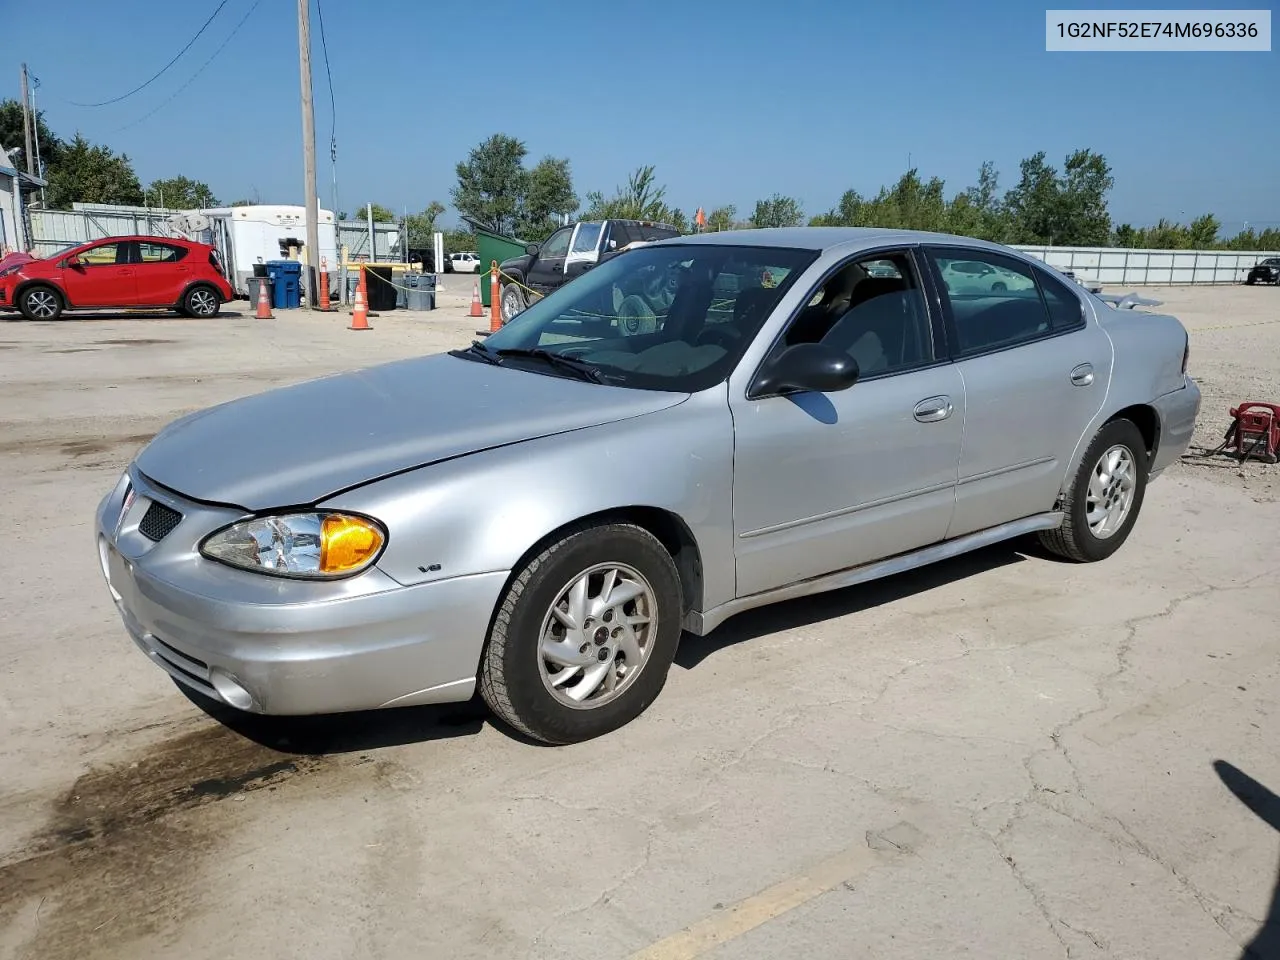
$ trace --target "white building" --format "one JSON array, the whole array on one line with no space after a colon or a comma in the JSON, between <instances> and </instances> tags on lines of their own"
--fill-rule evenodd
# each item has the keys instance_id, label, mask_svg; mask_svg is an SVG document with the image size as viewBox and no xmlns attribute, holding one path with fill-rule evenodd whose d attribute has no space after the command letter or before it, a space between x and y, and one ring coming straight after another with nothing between
<instances>
[{"instance_id":1,"label":"white building","mask_svg":"<svg viewBox=\"0 0 1280 960\"><path fill-rule=\"evenodd\" d=\"M26 215L27 196L47 185L46 181L23 172L14 165L13 153L20 153L19 149L6 150L0 143L0 257L12 252L29 252L33 246Z\"/></svg>"}]
</instances>

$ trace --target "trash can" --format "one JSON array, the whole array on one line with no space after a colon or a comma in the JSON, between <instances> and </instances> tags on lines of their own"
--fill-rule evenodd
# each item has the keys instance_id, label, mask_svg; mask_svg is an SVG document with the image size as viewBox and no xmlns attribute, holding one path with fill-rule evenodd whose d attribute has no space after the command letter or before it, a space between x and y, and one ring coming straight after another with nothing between
<instances>
[{"instance_id":1,"label":"trash can","mask_svg":"<svg viewBox=\"0 0 1280 960\"><path fill-rule=\"evenodd\" d=\"M273 295L271 280L265 276L251 276L246 279L249 292L249 303L256 311L259 294L259 286L266 283L267 289L268 304L273 303L272 297Z\"/></svg>"},{"instance_id":2,"label":"trash can","mask_svg":"<svg viewBox=\"0 0 1280 960\"><path fill-rule=\"evenodd\" d=\"M398 293L395 284L393 268L388 266L371 266L366 268L366 288L368 300L368 309L372 312L390 311L397 309Z\"/></svg>"},{"instance_id":3,"label":"trash can","mask_svg":"<svg viewBox=\"0 0 1280 960\"><path fill-rule=\"evenodd\" d=\"M276 260L266 262L267 273L270 280L273 294L272 306L276 308L283 309L299 308L301 304L301 262L291 260Z\"/></svg>"},{"instance_id":4,"label":"trash can","mask_svg":"<svg viewBox=\"0 0 1280 960\"><path fill-rule=\"evenodd\" d=\"M524 255L526 251L527 241L494 233L475 221L463 216L464 221L471 227L476 237L477 253L479 264L478 276L482 305L486 308L490 306L490 276L491 262L495 260L500 264L505 260Z\"/></svg>"},{"instance_id":5,"label":"trash can","mask_svg":"<svg viewBox=\"0 0 1280 960\"><path fill-rule=\"evenodd\" d=\"M430 273L422 274L407 274L404 279L404 285L406 289L406 308L410 310L426 311L435 309L436 274Z\"/></svg>"}]
</instances>

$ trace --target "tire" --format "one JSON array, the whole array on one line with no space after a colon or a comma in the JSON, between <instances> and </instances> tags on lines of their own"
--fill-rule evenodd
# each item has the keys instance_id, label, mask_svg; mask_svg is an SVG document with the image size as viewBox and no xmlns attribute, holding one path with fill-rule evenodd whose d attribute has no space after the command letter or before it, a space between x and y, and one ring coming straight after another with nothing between
<instances>
[{"instance_id":1,"label":"tire","mask_svg":"<svg viewBox=\"0 0 1280 960\"><path fill-rule=\"evenodd\" d=\"M994 283L991 288L993 292L1003 292L1007 291L1007 286L1003 281L998 281Z\"/></svg>"},{"instance_id":2,"label":"tire","mask_svg":"<svg viewBox=\"0 0 1280 960\"><path fill-rule=\"evenodd\" d=\"M62 296L55 288L45 285L33 285L24 289L18 298L18 306L24 317L32 321L51 321L59 319L64 309L64 302Z\"/></svg>"},{"instance_id":3,"label":"tire","mask_svg":"<svg viewBox=\"0 0 1280 960\"><path fill-rule=\"evenodd\" d=\"M501 317L504 324L512 319L527 307L526 299L521 289L513 283L502 286L501 294Z\"/></svg>"},{"instance_id":4,"label":"tire","mask_svg":"<svg viewBox=\"0 0 1280 960\"><path fill-rule=\"evenodd\" d=\"M1132 421L1122 419L1105 424L1090 444L1062 503L1064 521L1058 529L1039 533L1040 542L1050 552L1077 562L1094 562L1108 558L1126 541L1139 515L1145 495L1149 467L1145 439ZM1102 487L1103 503L1120 491L1120 499L1110 501L1121 505L1125 488L1122 481L1115 481L1119 485L1094 484L1095 473L1101 468L1104 456L1110 457L1118 451L1122 461L1128 459L1131 485L1128 489L1129 502L1127 508L1094 526L1090 525L1088 514L1092 484L1096 494L1098 486Z\"/></svg>"},{"instance_id":5,"label":"tire","mask_svg":"<svg viewBox=\"0 0 1280 960\"><path fill-rule=\"evenodd\" d=\"M181 306L181 312L189 317L197 319L208 319L218 315L221 305L221 299L216 290L206 285L194 286L184 295Z\"/></svg>"},{"instance_id":6,"label":"tire","mask_svg":"<svg viewBox=\"0 0 1280 960\"><path fill-rule=\"evenodd\" d=\"M512 580L498 607L481 660L480 691L490 710L512 727L535 740L558 745L587 741L625 726L648 708L663 688L682 632L682 592L677 570L668 552L656 538L636 525L618 523L575 528L530 561ZM583 617L583 631L572 631L551 608L562 605L572 618L572 585L590 573L582 614L604 596L607 571L622 568L612 593L641 591L635 599L611 608L594 608L595 619ZM621 618L638 615L647 606L649 621L630 632L631 641L617 639L623 629L632 630ZM584 656L580 665L557 667L544 655L550 648L560 656ZM643 657L637 670L631 673L625 652L627 646ZM604 679L591 686L599 662ZM581 705L571 707L567 691L572 691ZM606 688L611 674L616 685L612 692Z\"/></svg>"}]
</instances>

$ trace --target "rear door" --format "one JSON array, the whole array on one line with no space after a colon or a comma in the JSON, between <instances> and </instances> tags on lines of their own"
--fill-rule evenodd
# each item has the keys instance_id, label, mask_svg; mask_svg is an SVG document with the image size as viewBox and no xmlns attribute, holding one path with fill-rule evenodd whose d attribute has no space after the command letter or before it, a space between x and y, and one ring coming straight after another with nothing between
<instances>
[{"instance_id":1,"label":"rear door","mask_svg":"<svg viewBox=\"0 0 1280 960\"><path fill-rule=\"evenodd\" d=\"M925 252L937 278L952 360L963 379L966 402L964 445L956 490L956 508L947 537L953 537L1053 509L1068 463L1087 426L1100 408L1111 376L1112 345L1075 292L1042 269L1002 253L979 248L926 245Z\"/></svg>"},{"instance_id":2,"label":"rear door","mask_svg":"<svg viewBox=\"0 0 1280 960\"><path fill-rule=\"evenodd\" d=\"M599 249L603 227L602 223L582 222L575 226L565 264L565 276L566 282L587 271L597 263L599 258Z\"/></svg>"},{"instance_id":3,"label":"rear door","mask_svg":"<svg viewBox=\"0 0 1280 960\"><path fill-rule=\"evenodd\" d=\"M192 276L192 266L186 259L188 252L187 248L155 241L137 243L140 258L137 267L137 303L147 305L167 305L177 303Z\"/></svg>"},{"instance_id":4,"label":"rear door","mask_svg":"<svg viewBox=\"0 0 1280 960\"><path fill-rule=\"evenodd\" d=\"M135 244L130 241L107 241L81 250L77 255L78 263L63 269L63 286L71 304L78 307L125 306L136 304L137 295L136 266L133 262Z\"/></svg>"},{"instance_id":5,"label":"rear door","mask_svg":"<svg viewBox=\"0 0 1280 960\"><path fill-rule=\"evenodd\" d=\"M540 248L530 267L526 281L529 287L541 294L546 295L563 284L566 260L574 227L570 226L559 229L553 233Z\"/></svg>"}]
</instances>

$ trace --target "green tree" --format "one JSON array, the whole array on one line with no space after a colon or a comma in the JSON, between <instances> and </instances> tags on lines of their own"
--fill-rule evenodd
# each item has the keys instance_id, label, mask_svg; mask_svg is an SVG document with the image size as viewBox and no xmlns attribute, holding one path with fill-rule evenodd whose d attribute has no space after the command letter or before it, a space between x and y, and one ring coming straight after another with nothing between
<instances>
[{"instance_id":1,"label":"green tree","mask_svg":"<svg viewBox=\"0 0 1280 960\"><path fill-rule=\"evenodd\" d=\"M1058 241L1063 236L1059 222L1061 207L1061 192L1057 172L1047 161L1045 152L1041 151L1021 161L1019 184L1006 193L1004 201L1013 242L1034 244L1054 242L1055 227Z\"/></svg>"},{"instance_id":2,"label":"green tree","mask_svg":"<svg viewBox=\"0 0 1280 960\"><path fill-rule=\"evenodd\" d=\"M56 208L68 208L75 202L139 205L143 202L143 191L128 156L124 154L116 155L106 146L94 146L78 133L60 154L57 164L50 169L48 197L50 206Z\"/></svg>"},{"instance_id":3,"label":"green tree","mask_svg":"<svg viewBox=\"0 0 1280 960\"><path fill-rule=\"evenodd\" d=\"M456 166L458 182L451 192L451 200L457 210L499 234L510 235L518 223L527 189L528 174L522 165L527 152L524 143L513 137L500 133L493 135L471 150L467 159Z\"/></svg>"},{"instance_id":4,"label":"green tree","mask_svg":"<svg viewBox=\"0 0 1280 960\"><path fill-rule=\"evenodd\" d=\"M730 204L713 209L707 216L706 227L707 232L719 232L733 229L736 222L737 211L736 206Z\"/></svg>"},{"instance_id":5,"label":"green tree","mask_svg":"<svg viewBox=\"0 0 1280 960\"><path fill-rule=\"evenodd\" d=\"M1073 151L1065 160L1063 177L1059 186L1058 212L1055 218L1056 233L1054 242L1062 245L1093 246L1105 245L1112 231L1106 196L1115 183L1110 166L1102 155L1087 149Z\"/></svg>"},{"instance_id":6,"label":"green tree","mask_svg":"<svg viewBox=\"0 0 1280 960\"><path fill-rule=\"evenodd\" d=\"M613 196L606 198L601 191L589 192L586 197L588 208L582 219L593 220L614 218L645 220L673 225L674 212L665 201L666 187L657 184L654 165L647 165L639 168L630 175L626 185L617 187Z\"/></svg>"},{"instance_id":7,"label":"green tree","mask_svg":"<svg viewBox=\"0 0 1280 960\"><path fill-rule=\"evenodd\" d=\"M519 200L516 234L524 239L540 242L548 237L558 226L562 217L577 210L580 203L573 186L569 159L546 156L525 175L523 193Z\"/></svg>"},{"instance_id":8,"label":"green tree","mask_svg":"<svg viewBox=\"0 0 1280 960\"><path fill-rule=\"evenodd\" d=\"M377 203L372 203L371 208L372 218L375 223L388 222L396 222L398 219L395 213L389 208ZM360 214L360 218L362 221L367 219L370 214L369 206L361 209Z\"/></svg>"},{"instance_id":9,"label":"green tree","mask_svg":"<svg viewBox=\"0 0 1280 960\"><path fill-rule=\"evenodd\" d=\"M1211 214L1205 214L1192 221L1189 228L1192 249L1209 249L1219 245L1220 222Z\"/></svg>"},{"instance_id":10,"label":"green tree","mask_svg":"<svg viewBox=\"0 0 1280 960\"><path fill-rule=\"evenodd\" d=\"M26 171L25 140L23 125L23 113L21 103L15 99L6 99L0 102L0 145L7 149L19 148L22 152L20 161L15 157L15 166ZM44 111L36 111L36 133L39 157L49 171L57 162L65 144L54 135L44 120Z\"/></svg>"},{"instance_id":11,"label":"green tree","mask_svg":"<svg viewBox=\"0 0 1280 960\"><path fill-rule=\"evenodd\" d=\"M775 193L770 198L758 200L750 220L752 227L787 227L804 225L804 217L800 203L794 198Z\"/></svg>"},{"instance_id":12,"label":"green tree","mask_svg":"<svg viewBox=\"0 0 1280 960\"><path fill-rule=\"evenodd\" d=\"M252 205L252 201L245 199L239 199L234 201L230 205L231 207L246 206ZM344 211L339 217L339 219L345 219L346 216Z\"/></svg>"},{"instance_id":13,"label":"green tree","mask_svg":"<svg viewBox=\"0 0 1280 960\"><path fill-rule=\"evenodd\" d=\"M465 229L452 229L443 231L443 243L446 254L458 252L472 252L476 250L477 244L475 235L472 231Z\"/></svg>"},{"instance_id":14,"label":"green tree","mask_svg":"<svg viewBox=\"0 0 1280 960\"><path fill-rule=\"evenodd\" d=\"M146 190L147 198L154 205L177 209L190 209L214 207L218 205L217 199L210 187L205 183L182 176L171 178L154 180Z\"/></svg>"},{"instance_id":15,"label":"green tree","mask_svg":"<svg viewBox=\"0 0 1280 960\"><path fill-rule=\"evenodd\" d=\"M436 221L445 211L445 206L437 201L431 201L423 211L413 214L409 214L406 221L409 247L413 249L427 248L433 245L433 235L436 229Z\"/></svg>"}]
</instances>

